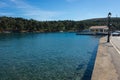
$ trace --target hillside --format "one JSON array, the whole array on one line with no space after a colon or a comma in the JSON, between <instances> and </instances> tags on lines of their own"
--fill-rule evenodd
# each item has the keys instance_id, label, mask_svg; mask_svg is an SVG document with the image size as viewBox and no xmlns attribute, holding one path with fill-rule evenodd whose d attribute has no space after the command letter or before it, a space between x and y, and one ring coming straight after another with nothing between
<instances>
[{"instance_id":1,"label":"hillside","mask_svg":"<svg viewBox=\"0 0 120 80\"><path fill-rule=\"evenodd\" d=\"M105 18L97 18L93 19L83 20L83 22L88 24L91 25L107 25L107 20L109 19ZM112 16L111 21L112 27L111 25L112 29L119 29L120 31L120 17L113 17Z\"/></svg>"},{"instance_id":2,"label":"hillside","mask_svg":"<svg viewBox=\"0 0 120 80\"><path fill-rule=\"evenodd\" d=\"M63 31L68 32L81 31L81 30L89 28L90 26L103 25L107 25L107 18L100 18L90 19L79 21L63 20L65 21L37 21L32 19L28 20L29 19L19 18L10 17L2 16L4 17L0 17L0 32L8 31L11 32L56 32ZM120 18L116 18L114 17L112 18L111 19L112 29L119 29L120 31Z\"/></svg>"}]
</instances>

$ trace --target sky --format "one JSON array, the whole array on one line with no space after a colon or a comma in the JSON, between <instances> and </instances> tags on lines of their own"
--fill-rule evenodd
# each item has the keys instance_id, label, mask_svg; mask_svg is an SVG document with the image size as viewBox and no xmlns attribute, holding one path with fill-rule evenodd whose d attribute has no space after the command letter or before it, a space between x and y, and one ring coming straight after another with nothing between
<instances>
[{"instance_id":1,"label":"sky","mask_svg":"<svg viewBox=\"0 0 120 80\"><path fill-rule=\"evenodd\" d=\"M28 19L33 19L41 21L52 20L77 20L75 21L89 19L94 18L98 18L107 17L107 15L110 11L112 13L112 17L119 17L120 15L120 0L0 0L0 16L18 17L20 17Z\"/></svg>"}]
</instances>

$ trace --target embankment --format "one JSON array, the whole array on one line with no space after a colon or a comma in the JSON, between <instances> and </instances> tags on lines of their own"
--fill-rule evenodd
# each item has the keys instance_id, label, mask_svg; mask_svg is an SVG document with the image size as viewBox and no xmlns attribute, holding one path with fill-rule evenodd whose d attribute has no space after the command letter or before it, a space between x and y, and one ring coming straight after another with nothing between
<instances>
[{"instance_id":1,"label":"embankment","mask_svg":"<svg viewBox=\"0 0 120 80\"><path fill-rule=\"evenodd\" d=\"M106 37L102 37L100 40L97 54L95 63L94 68L92 75L92 76L91 80L119 80L119 76L117 71L115 63L115 59L117 56L118 55L116 51L112 45L111 43L107 43L107 38ZM113 55L114 54L116 55Z\"/></svg>"}]
</instances>

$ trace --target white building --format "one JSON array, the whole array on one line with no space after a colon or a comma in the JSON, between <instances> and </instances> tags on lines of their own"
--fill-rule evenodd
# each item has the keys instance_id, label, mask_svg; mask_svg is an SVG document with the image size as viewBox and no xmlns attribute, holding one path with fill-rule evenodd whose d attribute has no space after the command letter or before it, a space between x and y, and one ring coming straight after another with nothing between
<instances>
[{"instance_id":1,"label":"white building","mask_svg":"<svg viewBox=\"0 0 120 80\"><path fill-rule=\"evenodd\" d=\"M92 26L88 29L92 32L99 33L107 33L108 31L108 27L106 26Z\"/></svg>"}]
</instances>

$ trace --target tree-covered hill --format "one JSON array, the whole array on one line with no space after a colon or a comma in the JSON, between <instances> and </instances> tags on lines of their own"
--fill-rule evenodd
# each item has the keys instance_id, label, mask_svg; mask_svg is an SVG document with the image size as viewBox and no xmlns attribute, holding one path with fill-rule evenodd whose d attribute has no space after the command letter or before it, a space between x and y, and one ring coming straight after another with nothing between
<instances>
[{"instance_id":1,"label":"tree-covered hill","mask_svg":"<svg viewBox=\"0 0 120 80\"><path fill-rule=\"evenodd\" d=\"M91 19L79 21L66 20L62 21L38 21L31 19L30 20L22 18L16 18L3 16L1 17L0 18L0 32L6 32L4 31L15 32L56 32L63 31L68 32L81 31L81 30L89 28L90 26L103 25L107 25L107 18L101 18ZM120 18L111 18L112 28L113 29L119 29L120 31Z\"/></svg>"},{"instance_id":2,"label":"tree-covered hill","mask_svg":"<svg viewBox=\"0 0 120 80\"><path fill-rule=\"evenodd\" d=\"M109 19L105 18L97 18L93 19L84 20L82 21L92 25L107 25L107 20ZM113 17L112 16L111 21L112 26L111 27L115 29L119 29L120 31L120 18L118 17Z\"/></svg>"}]
</instances>

